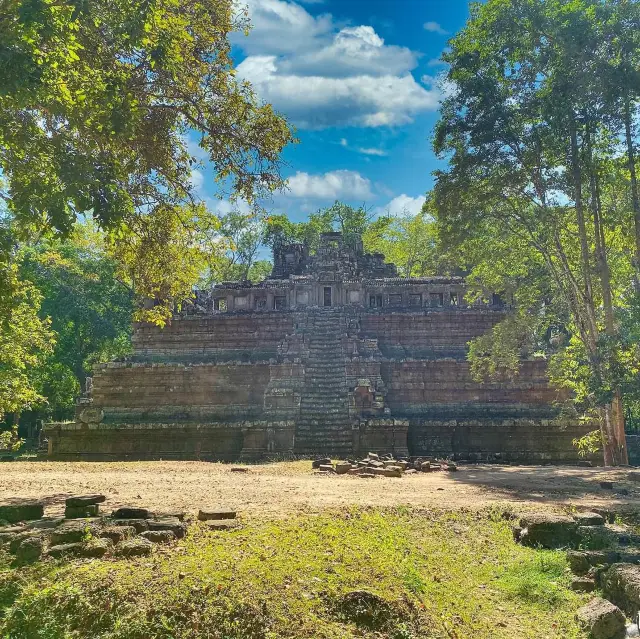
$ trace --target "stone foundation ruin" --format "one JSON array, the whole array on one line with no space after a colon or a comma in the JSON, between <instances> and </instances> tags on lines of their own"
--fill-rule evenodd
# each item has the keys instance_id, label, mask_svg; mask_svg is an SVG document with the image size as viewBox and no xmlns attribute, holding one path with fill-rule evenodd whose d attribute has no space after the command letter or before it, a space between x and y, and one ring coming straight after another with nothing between
<instances>
[{"instance_id":1,"label":"stone foundation ruin","mask_svg":"<svg viewBox=\"0 0 640 639\"><path fill-rule=\"evenodd\" d=\"M134 327L134 355L127 362L113 362L96 367L89 393L79 401L76 422L48 424L45 431L51 458L255 460L267 457L298 455L358 456L369 451L402 455L449 457L474 461L555 462L576 461L577 452L570 442L585 433L585 427L577 422L558 422L554 404L560 393L548 384L544 360L523 361L521 373L512 383L478 383L472 379L466 357L468 341L490 330L509 311L498 296L492 294L485 302L466 306L463 277L400 278L382 254L365 255L360 239L350 241L338 233L323 234L319 249L312 256L304 245L276 246L272 277L258 284L231 281L197 293L193 303L163 329L145 324Z\"/></svg>"}]
</instances>

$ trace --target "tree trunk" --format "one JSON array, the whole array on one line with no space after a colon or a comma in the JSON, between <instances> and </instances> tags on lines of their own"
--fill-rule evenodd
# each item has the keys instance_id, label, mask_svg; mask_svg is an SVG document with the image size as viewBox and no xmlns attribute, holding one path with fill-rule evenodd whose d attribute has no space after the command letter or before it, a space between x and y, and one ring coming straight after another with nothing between
<instances>
[{"instance_id":1,"label":"tree trunk","mask_svg":"<svg viewBox=\"0 0 640 639\"><path fill-rule=\"evenodd\" d=\"M634 259L636 271L640 270L640 199L635 162L635 152L633 143L632 128L632 120L630 100L628 93L625 97L625 132L627 151L628 166L630 175L632 202L632 207L634 215L635 239L635 259ZM639 279L636 274L636 288L640 289Z\"/></svg>"},{"instance_id":2,"label":"tree trunk","mask_svg":"<svg viewBox=\"0 0 640 639\"><path fill-rule=\"evenodd\" d=\"M608 260L602 212L598 174L593 155L593 148L588 124L585 136L585 143L590 182L590 199L594 225L595 251L602 291L602 297L605 320L605 334L614 340L617 334L614 312L610 270ZM612 401L604 409L605 430L609 433L610 438L607 457L611 459L611 465L628 464L624 416L621 393L620 389L614 384L614 395Z\"/></svg>"}]
</instances>

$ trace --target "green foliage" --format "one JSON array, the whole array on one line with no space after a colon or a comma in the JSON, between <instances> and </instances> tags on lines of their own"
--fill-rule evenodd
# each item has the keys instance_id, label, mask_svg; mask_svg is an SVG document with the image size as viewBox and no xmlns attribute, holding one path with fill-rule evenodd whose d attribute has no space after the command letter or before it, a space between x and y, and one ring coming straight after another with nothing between
<instances>
[{"instance_id":1,"label":"green foliage","mask_svg":"<svg viewBox=\"0 0 640 639\"><path fill-rule=\"evenodd\" d=\"M21 448L25 441L19 437L17 424L10 429L0 432L0 450L5 451L17 452Z\"/></svg>"},{"instance_id":2,"label":"green foliage","mask_svg":"<svg viewBox=\"0 0 640 639\"><path fill-rule=\"evenodd\" d=\"M0 422L10 413L18 414L23 410L33 408L42 403L44 399L35 386L30 376L31 370L39 366L53 350L54 336L48 319L42 319L38 316L42 295L34 285L19 278L18 267L13 261L0 267L0 278L6 294L0 298Z\"/></svg>"},{"instance_id":3,"label":"green foliage","mask_svg":"<svg viewBox=\"0 0 640 639\"><path fill-rule=\"evenodd\" d=\"M320 234L330 232L342 232L346 243L352 242L359 236L365 233L371 221L371 217L364 207L355 208L337 201L331 206L317 211L309 215L308 221L299 223L291 222L286 215L280 215L268 216L265 221L266 226L264 230L262 240L265 245L272 247L279 243L283 244L299 242L307 244L311 252L315 252L319 244Z\"/></svg>"},{"instance_id":4,"label":"green foliage","mask_svg":"<svg viewBox=\"0 0 640 639\"><path fill-rule=\"evenodd\" d=\"M53 230L68 236L79 214L86 213L110 234L114 255L122 261L122 276L134 284L140 298L162 295L160 310L140 315L163 324L169 305L182 303L200 274L194 253L188 248L192 233L190 222L183 230L175 219L202 217L201 208L196 205L190 176L198 161L187 151L187 137L194 134L213 166L220 188L251 203L259 196L284 186L279 171L281 149L293 139L286 122L267 104L261 104L248 83L237 80L230 55L229 34L249 28L247 16L230 0L99 0L88 2L33 0L4 1L0 30L0 167L6 183L0 192L14 218L19 240Z\"/></svg>"},{"instance_id":5,"label":"green foliage","mask_svg":"<svg viewBox=\"0 0 640 639\"><path fill-rule=\"evenodd\" d=\"M595 430L588 433L581 438L574 439L572 443L577 448L579 456L582 457L592 456L600 451L602 447L602 435L599 430Z\"/></svg>"},{"instance_id":6,"label":"green foliage","mask_svg":"<svg viewBox=\"0 0 640 639\"><path fill-rule=\"evenodd\" d=\"M619 315L633 296L633 248L640 245L640 210L633 182L637 133L628 107L635 109L640 95L640 76L637 72L637 46L640 6L636 3L555 0L523 3L512 0L493 0L473 6L467 26L452 40L443 60L451 65L447 76L453 90L444 102L434 136L434 149L449 162L447 170L437 172L432 200L441 242L471 269L470 281L479 290L493 290L511 297L519 309L519 320L494 331L493 345L484 337L471 353L477 371L514 366L521 346L527 342L538 343L551 356L564 346L551 343L550 334L571 336L572 347L558 356L556 371L581 372L579 402L588 398L591 408L602 412L611 447L605 454L606 463L624 462L624 435L619 402L624 380L632 380L637 369L637 349L626 347L620 331ZM487 359L493 348L494 368ZM573 381L568 377L562 384L571 387ZM572 354L580 357L572 363L568 361Z\"/></svg>"},{"instance_id":7,"label":"green foliage","mask_svg":"<svg viewBox=\"0 0 640 639\"><path fill-rule=\"evenodd\" d=\"M437 232L434 220L428 214L420 213L415 216L405 215L394 217L381 217L369 224L363 235L363 242L365 250L372 253L376 252L384 254L388 261L397 265L401 274L405 277L419 277L440 274L447 269L445 259L437 243Z\"/></svg>"},{"instance_id":8,"label":"green foliage","mask_svg":"<svg viewBox=\"0 0 640 639\"><path fill-rule=\"evenodd\" d=\"M78 225L67 240L43 240L32 245L23 245L18 253L20 278L32 282L41 295L40 317L49 319L51 328L55 335L55 346L47 356L29 369L28 374L32 384L46 401L32 417L62 419L72 417L74 403L86 376L90 375L93 364L124 356L131 351L130 338L131 322L134 309L132 290L118 280L118 265L108 254L103 235L91 224L86 222Z\"/></svg>"}]
</instances>

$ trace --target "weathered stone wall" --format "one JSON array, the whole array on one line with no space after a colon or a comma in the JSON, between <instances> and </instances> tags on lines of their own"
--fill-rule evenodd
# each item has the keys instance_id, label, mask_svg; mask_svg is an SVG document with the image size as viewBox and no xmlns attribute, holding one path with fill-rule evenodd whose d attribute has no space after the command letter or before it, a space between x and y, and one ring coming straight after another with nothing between
<instances>
[{"instance_id":1,"label":"weathered stone wall","mask_svg":"<svg viewBox=\"0 0 640 639\"><path fill-rule=\"evenodd\" d=\"M579 458L570 441L589 430L578 423L558 425L552 421L559 392L548 385L544 361L525 361L519 376L509 383L480 383L472 380L466 359L467 341L490 330L505 315L500 309L447 307L430 309L347 309L319 318L323 335L310 319L314 311L223 313L177 319L165 328L137 326L133 362L106 364L95 369L91 406L104 412L103 423L55 425L46 428L54 457L115 458L147 458L256 459L262 456L295 453L302 405L318 424L314 430L322 434L329 404L337 398L336 378L341 377L348 409L339 424L345 443L354 453L375 451L484 460L493 459L524 462L575 461ZM326 341L327 352L321 358L317 351ZM315 338L314 363L310 358Z\"/></svg>"},{"instance_id":2,"label":"weathered stone wall","mask_svg":"<svg viewBox=\"0 0 640 639\"><path fill-rule=\"evenodd\" d=\"M96 369L93 379L93 405L103 408L106 421L140 422L145 421L203 421L221 419L236 421L262 414L264 393L270 378L270 368L268 363L256 364L175 364L111 363Z\"/></svg>"},{"instance_id":3,"label":"weathered stone wall","mask_svg":"<svg viewBox=\"0 0 640 639\"><path fill-rule=\"evenodd\" d=\"M446 457L453 454L454 459L476 461L493 461L526 463L563 462L576 463L579 459L576 448L572 444L572 440L583 436L589 429L579 422L558 422L548 419L530 418L501 419L495 417L484 419L462 419L442 420L423 418L410 418L408 439L409 449L413 455L438 456Z\"/></svg>"},{"instance_id":4,"label":"weathered stone wall","mask_svg":"<svg viewBox=\"0 0 640 639\"><path fill-rule=\"evenodd\" d=\"M268 422L258 420L232 423L228 422L186 423L90 424L72 423L47 425L50 457L57 459L73 459L80 458L90 460L130 459L167 459L236 460L240 458L253 459L271 449L285 451L292 451L294 424L285 422Z\"/></svg>"},{"instance_id":5,"label":"weathered stone wall","mask_svg":"<svg viewBox=\"0 0 640 639\"><path fill-rule=\"evenodd\" d=\"M416 312L392 312L386 309L380 312L368 312L362 314L361 327L363 337L377 338L380 349L385 356L395 358L429 358L446 356L463 358L470 340L487 332L504 317L504 312L470 308L454 308L450 307Z\"/></svg>"},{"instance_id":6,"label":"weathered stone wall","mask_svg":"<svg viewBox=\"0 0 640 639\"><path fill-rule=\"evenodd\" d=\"M383 362L381 369L383 378L388 389L387 402L393 414L401 416L420 415L448 415L468 417L490 414L496 415L547 414L554 411L553 403L560 398L560 392L549 385L545 371L546 363L542 361L526 361L522 363L520 374L511 381L501 383L477 382L472 379L468 362L450 359L419 361Z\"/></svg>"},{"instance_id":7,"label":"weathered stone wall","mask_svg":"<svg viewBox=\"0 0 640 639\"><path fill-rule=\"evenodd\" d=\"M294 314L285 312L268 312L259 314L247 313L220 314L208 317L190 317L177 319L163 328L147 325L136 325L133 337L135 356L140 359L175 360L192 360L221 361L232 359L251 361L267 360L276 355L278 346L285 336L293 331Z\"/></svg>"}]
</instances>

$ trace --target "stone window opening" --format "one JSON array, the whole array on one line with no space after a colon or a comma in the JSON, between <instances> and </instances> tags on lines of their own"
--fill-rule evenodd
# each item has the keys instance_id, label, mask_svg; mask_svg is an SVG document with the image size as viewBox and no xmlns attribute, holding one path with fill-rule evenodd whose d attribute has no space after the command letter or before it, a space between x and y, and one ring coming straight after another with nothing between
<instances>
[{"instance_id":1,"label":"stone window opening","mask_svg":"<svg viewBox=\"0 0 640 639\"><path fill-rule=\"evenodd\" d=\"M370 308L381 308L383 305L382 296L380 295L371 295L370 297L369 304Z\"/></svg>"},{"instance_id":2,"label":"stone window opening","mask_svg":"<svg viewBox=\"0 0 640 639\"><path fill-rule=\"evenodd\" d=\"M254 299L254 306L256 310L263 310L267 308L267 301L266 297L259 297Z\"/></svg>"},{"instance_id":3,"label":"stone window opening","mask_svg":"<svg viewBox=\"0 0 640 639\"><path fill-rule=\"evenodd\" d=\"M217 311L222 312L226 312L228 308L227 306L227 302L226 298L215 298L214 301L214 310Z\"/></svg>"},{"instance_id":4,"label":"stone window opening","mask_svg":"<svg viewBox=\"0 0 640 639\"><path fill-rule=\"evenodd\" d=\"M450 292L450 305L453 306L459 306L459 302L458 293L456 293L452 292L451 294Z\"/></svg>"},{"instance_id":5,"label":"stone window opening","mask_svg":"<svg viewBox=\"0 0 640 639\"><path fill-rule=\"evenodd\" d=\"M402 306L402 295L400 294L390 294L388 298L389 304L389 306L397 307Z\"/></svg>"},{"instance_id":6,"label":"stone window opening","mask_svg":"<svg viewBox=\"0 0 640 639\"><path fill-rule=\"evenodd\" d=\"M430 307L434 308L444 307L444 293L430 293Z\"/></svg>"},{"instance_id":7,"label":"stone window opening","mask_svg":"<svg viewBox=\"0 0 640 639\"><path fill-rule=\"evenodd\" d=\"M422 305L422 294L410 294L409 297L409 306L417 307L421 307Z\"/></svg>"},{"instance_id":8,"label":"stone window opening","mask_svg":"<svg viewBox=\"0 0 640 639\"><path fill-rule=\"evenodd\" d=\"M286 297L282 296L277 296L275 297L274 298L274 310L281 310L286 308Z\"/></svg>"}]
</instances>

